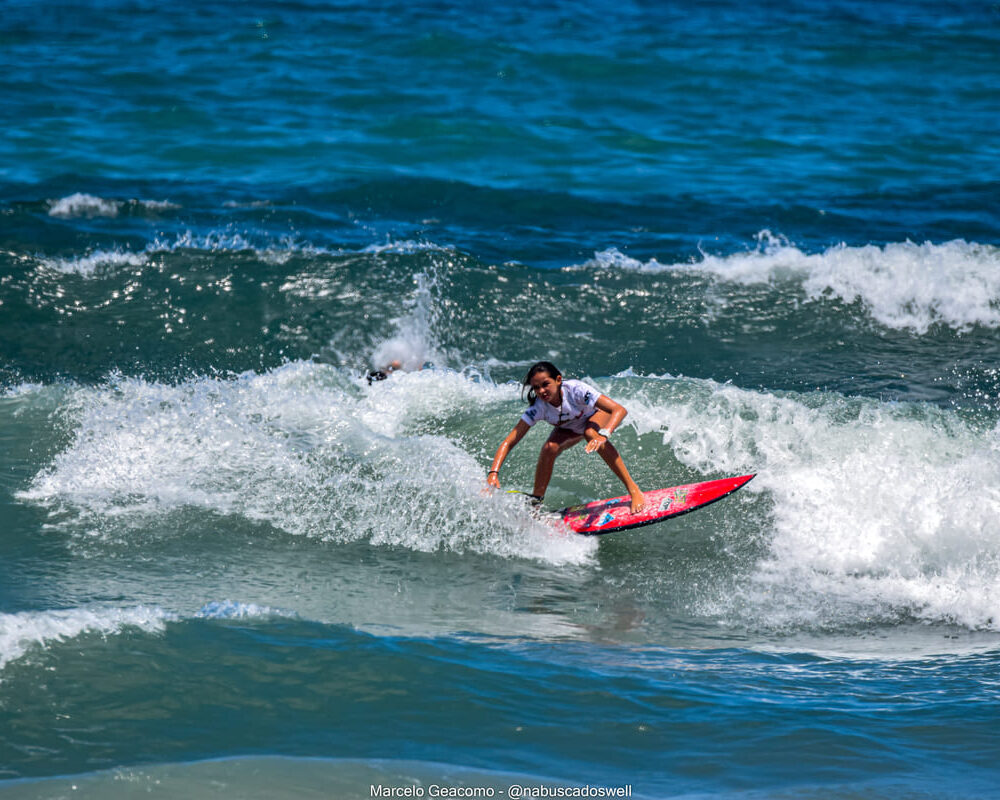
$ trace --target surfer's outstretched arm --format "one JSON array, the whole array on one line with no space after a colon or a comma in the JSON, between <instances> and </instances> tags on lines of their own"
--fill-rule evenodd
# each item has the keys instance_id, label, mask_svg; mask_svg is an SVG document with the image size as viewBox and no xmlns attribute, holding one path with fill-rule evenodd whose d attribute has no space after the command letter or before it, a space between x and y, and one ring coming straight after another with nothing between
<instances>
[{"instance_id":1,"label":"surfer's outstretched arm","mask_svg":"<svg viewBox=\"0 0 1000 800\"><path fill-rule=\"evenodd\" d=\"M492 463L491 468L487 476L487 483L492 486L499 488L500 485L498 477L500 468L510 451L524 436L530 430L530 426L522 420L520 420L500 444L497 450Z\"/></svg>"}]
</instances>

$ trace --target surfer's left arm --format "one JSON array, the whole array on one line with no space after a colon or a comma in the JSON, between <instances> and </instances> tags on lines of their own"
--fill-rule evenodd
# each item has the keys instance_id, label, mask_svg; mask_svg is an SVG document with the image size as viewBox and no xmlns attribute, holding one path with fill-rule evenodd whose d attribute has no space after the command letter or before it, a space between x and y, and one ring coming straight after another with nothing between
<instances>
[{"instance_id":1,"label":"surfer's left arm","mask_svg":"<svg viewBox=\"0 0 1000 800\"><path fill-rule=\"evenodd\" d=\"M621 423L628 413L625 407L603 394L598 397L595 405L598 410L606 413L610 417L602 428L595 421L588 425L584 435L587 440L586 452L591 453L599 449L607 440L607 436L601 434L599 430L605 430L609 436Z\"/></svg>"}]
</instances>

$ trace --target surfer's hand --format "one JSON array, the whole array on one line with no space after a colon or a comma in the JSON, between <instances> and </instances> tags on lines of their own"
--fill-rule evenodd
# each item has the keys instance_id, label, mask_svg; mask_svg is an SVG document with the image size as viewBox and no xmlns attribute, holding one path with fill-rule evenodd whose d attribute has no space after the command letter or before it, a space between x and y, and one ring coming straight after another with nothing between
<instances>
[{"instance_id":1,"label":"surfer's hand","mask_svg":"<svg viewBox=\"0 0 1000 800\"><path fill-rule=\"evenodd\" d=\"M600 450L607 441L607 438L599 435L589 440L584 451L589 454Z\"/></svg>"},{"instance_id":2,"label":"surfer's hand","mask_svg":"<svg viewBox=\"0 0 1000 800\"><path fill-rule=\"evenodd\" d=\"M500 488L500 485L498 477L498 473L496 471L492 471L488 474L486 482L488 486L495 488Z\"/></svg>"}]
</instances>

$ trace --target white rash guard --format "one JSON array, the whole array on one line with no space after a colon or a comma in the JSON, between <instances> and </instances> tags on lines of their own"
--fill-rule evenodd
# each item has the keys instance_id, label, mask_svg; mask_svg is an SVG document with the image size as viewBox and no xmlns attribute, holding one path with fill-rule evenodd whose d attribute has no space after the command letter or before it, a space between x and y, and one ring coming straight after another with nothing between
<instances>
[{"instance_id":1,"label":"white rash guard","mask_svg":"<svg viewBox=\"0 0 1000 800\"><path fill-rule=\"evenodd\" d=\"M581 435L585 431L587 422L596 410L596 404L601 393L593 387L581 381L573 379L564 379L561 384L562 400L561 406L555 406L540 398L536 398L532 405L524 412L521 419L530 426L541 420L547 421L554 426L567 429Z\"/></svg>"}]
</instances>

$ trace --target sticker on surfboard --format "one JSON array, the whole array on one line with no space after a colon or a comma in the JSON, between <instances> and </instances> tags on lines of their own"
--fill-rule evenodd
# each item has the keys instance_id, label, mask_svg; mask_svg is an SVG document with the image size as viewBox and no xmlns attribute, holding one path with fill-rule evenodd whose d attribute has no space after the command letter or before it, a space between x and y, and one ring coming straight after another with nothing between
<instances>
[{"instance_id":1,"label":"sticker on surfboard","mask_svg":"<svg viewBox=\"0 0 1000 800\"><path fill-rule=\"evenodd\" d=\"M655 523L698 509L723 498L736 491L750 481L755 475L746 475L666 488L645 492L646 509L638 514L631 514L629 496L596 501L563 509L560 513L564 522L573 532L585 535L597 535L639 527Z\"/></svg>"}]
</instances>

